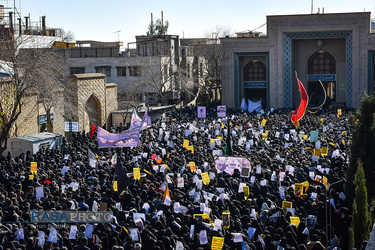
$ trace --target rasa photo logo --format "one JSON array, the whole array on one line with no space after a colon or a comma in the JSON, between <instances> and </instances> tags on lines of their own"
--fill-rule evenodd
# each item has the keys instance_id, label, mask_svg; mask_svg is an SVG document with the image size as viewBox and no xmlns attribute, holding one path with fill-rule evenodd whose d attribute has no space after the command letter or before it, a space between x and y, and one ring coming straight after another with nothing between
<instances>
[{"instance_id":1,"label":"rasa photo logo","mask_svg":"<svg viewBox=\"0 0 375 250\"><path fill-rule=\"evenodd\" d=\"M112 223L113 219L113 213L110 211L102 211L98 212L86 211L30 211L31 218L31 222L34 223Z\"/></svg>"}]
</instances>

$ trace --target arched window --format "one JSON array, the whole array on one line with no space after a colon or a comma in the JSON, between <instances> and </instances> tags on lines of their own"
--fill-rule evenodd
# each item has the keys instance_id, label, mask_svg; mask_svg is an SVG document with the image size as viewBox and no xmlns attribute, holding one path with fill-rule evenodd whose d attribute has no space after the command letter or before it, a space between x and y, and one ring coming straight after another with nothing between
<instances>
[{"instance_id":1,"label":"arched window","mask_svg":"<svg viewBox=\"0 0 375 250\"><path fill-rule=\"evenodd\" d=\"M243 76L243 80L246 81L266 81L266 68L265 64L256 59L255 59L250 62L244 67Z\"/></svg>"},{"instance_id":2,"label":"arched window","mask_svg":"<svg viewBox=\"0 0 375 250\"><path fill-rule=\"evenodd\" d=\"M335 58L328 52L324 50L319 50L316 52L309 58L308 63L308 74L336 74L336 65Z\"/></svg>"}]
</instances>

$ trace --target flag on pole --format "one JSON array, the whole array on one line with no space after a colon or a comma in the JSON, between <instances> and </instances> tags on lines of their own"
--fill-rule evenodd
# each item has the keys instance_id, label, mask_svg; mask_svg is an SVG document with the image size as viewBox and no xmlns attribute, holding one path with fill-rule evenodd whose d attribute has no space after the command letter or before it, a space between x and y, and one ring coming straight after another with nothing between
<instances>
[{"instance_id":1,"label":"flag on pole","mask_svg":"<svg viewBox=\"0 0 375 250\"><path fill-rule=\"evenodd\" d=\"M135 109L133 107L132 117L131 115L130 129L133 128L142 126L143 122L142 119L139 118L137 114Z\"/></svg>"},{"instance_id":2,"label":"flag on pole","mask_svg":"<svg viewBox=\"0 0 375 250\"><path fill-rule=\"evenodd\" d=\"M148 113L149 112L149 108L148 106L142 120L142 125L141 130L147 129L147 128L151 126L151 119Z\"/></svg>"},{"instance_id":3,"label":"flag on pole","mask_svg":"<svg viewBox=\"0 0 375 250\"><path fill-rule=\"evenodd\" d=\"M303 85L299 79L298 80L297 73L296 72L296 77L300 94L300 96L301 100L299 105L296 110L292 113L291 117L291 121L294 123L295 123L301 119L304 115L307 107L308 101L308 96L306 91Z\"/></svg>"},{"instance_id":4,"label":"flag on pole","mask_svg":"<svg viewBox=\"0 0 375 250\"><path fill-rule=\"evenodd\" d=\"M94 153L89 149L88 148L89 163L92 168L96 168L97 163L97 159Z\"/></svg>"},{"instance_id":5,"label":"flag on pole","mask_svg":"<svg viewBox=\"0 0 375 250\"><path fill-rule=\"evenodd\" d=\"M118 158L117 157L115 171L116 171L118 188L119 193L121 193L126 187L130 185L130 182L126 174L126 172L123 166L122 165L121 160Z\"/></svg>"},{"instance_id":6,"label":"flag on pole","mask_svg":"<svg viewBox=\"0 0 375 250\"><path fill-rule=\"evenodd\" d=\"M231 132L229 118L227 121L228 130L226 142L225 147L225 154L228 155L232 155L231 142Z\"/></svg>"},{"instance_id":7,"label":"flag on pole","mask_svg":"<svg viewBox=\"0 0 375 250\"><path fill-rule=\"evenodd\" d=\"M95 132L96 128L92 122L91 124L91 126L90 131L91 129L90 134L90 138L92 138Z\"/></svg>"},{"instance_id":8,"label":"flag on pole","mask_svg":"<svg viewBox=\"0 0 375 250\"><path fill-rule=\"evenodd\" d=\"M168 186L168 183L166 183L166 187L163 195L163 202L165 200L168 195L169 200L170 198L170 194Z\"/></svg>"},{"instance_id":9,"label":"flag on pole","mask_svg":"<svg viewBox=\"0 0 375 250\"><path fill-rule=\"evenodd\" d=\"M243 97L241 105L241 109L244 111L247 111L248 107L246 103L245 97L244 99Z\"/></svg>"}]
</instances>

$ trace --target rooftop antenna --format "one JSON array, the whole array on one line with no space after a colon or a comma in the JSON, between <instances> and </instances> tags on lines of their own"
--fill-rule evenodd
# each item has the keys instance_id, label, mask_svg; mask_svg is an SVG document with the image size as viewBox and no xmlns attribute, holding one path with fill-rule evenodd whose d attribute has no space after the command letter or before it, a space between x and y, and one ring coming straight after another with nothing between
<instances>
[{"instance_id":1,"label":"rooftop antenna","mask_svg":"<svg viewBox=\"0 0 375 250\"><path fill-rule=\"evenodd\" d=\"M118 42L120 42L120 38L119 35L121 31L122 30L118 30L118 31L113 32L118 34Z\"/></svg>"}]
</instances>

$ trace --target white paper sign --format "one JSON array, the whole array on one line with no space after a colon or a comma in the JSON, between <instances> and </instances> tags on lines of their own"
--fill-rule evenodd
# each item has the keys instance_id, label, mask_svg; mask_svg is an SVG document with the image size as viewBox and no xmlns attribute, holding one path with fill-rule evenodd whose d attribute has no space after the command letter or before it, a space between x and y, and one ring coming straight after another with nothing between
<instances>
[{"instance_id":1,"label":"white paper sign","mask_svg":"<svg viewBox=\"0 0 375 250\"><path fill-rule=\"evenodd\" d=\"M44 246L45 242L45 232L43 231L39 231L38 240L38 245Z\"/></svg>"},{"instance_id":2,"label":"white paper sign","mask_svg":"<svg viewBox=\"0 0 375 250\"><path fill-rule=\"evenodd\" d=\"M38 201L39 200L43 197L44 197L44 191L43 186L39 186L41 187L36 187L35 189L36 193L36 197Z\"/></svg>"},{"instance_id":3,"label":"white paper sign","mask_svg":"<svg viewBox=\"0 0 375 250\"><path fill-rule=\"evenodd\" d=\"M73 225L72 225L70 229L69 238L70 239L76 239L77 230L77 226Z\"/></svg>"},{"instance_id":4,"label":"white paper sign","mask_svg":"<svg viewBox=\"0 0 375 250\"><path fill-rule=\"evenodd\" d=\"M49 235L48 240L50 242L57 243L58 237L58 233L56 229L52 227L51 226Z\"/></svg>"},{"instance_id":5,"label":"white paper sign","mask_svg":"<svg viewBox=\"0 0 375 250\"><path fill-rule=\"evenodd\" d=\"M207 235L207 231L205 230L201 230L199 236L200 244L203 245L208 243Z\"/></svg>"}]
</instances>

